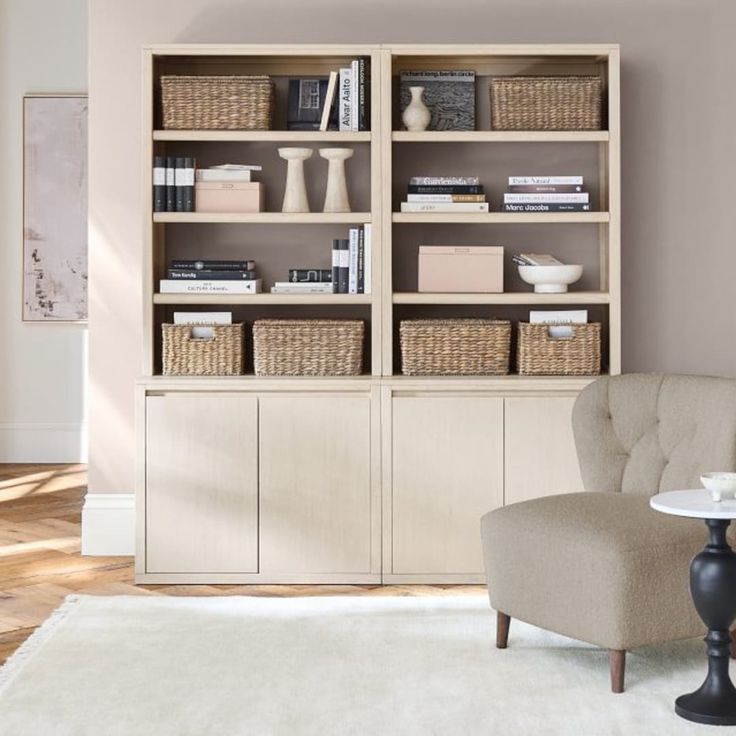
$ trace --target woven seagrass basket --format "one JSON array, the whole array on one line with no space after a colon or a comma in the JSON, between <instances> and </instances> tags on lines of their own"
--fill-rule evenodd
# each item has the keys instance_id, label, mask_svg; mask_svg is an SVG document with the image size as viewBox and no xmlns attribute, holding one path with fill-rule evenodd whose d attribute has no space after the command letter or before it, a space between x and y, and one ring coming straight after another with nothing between
<instances>
[{"instance_id":1,"label":"woven seagrass basket","mask_svg":"<svg viewBox=\"0 0 736 736\"><path fill-rule=\"evenodd\" d=\"M209 75L191 76L167 75L161 77L161 90L163 114L163 128L168 129L213 130L267 130L271 128L273 109L273 84L269 76L213 76Z\"/></svg>"},{"instance_id":2,"label":"woven seagrass basket","mask_svg":"<svg viewBox=\"0 0 736 736\"><path fill-rule=\"evenodd\" d=\"M600 130L601 124L602 80L596 76L533 76L529 77L499 77L492 79L490 86L492 128L496 130Z\"/></svg>"},{"instance_id":3,"label":"woven seagrass basket","mask_svg":"<svg viewBox=\"0 0 736 736\"><path fill-rule=\"evenodd\" d=\"M192 325L164 323L162 329L163 375L243 375L244 349L244 329L242 323L227 325L212 325L213 338L192 338Z\"/></svg>"},{"instance_id":4,"label":"woven seagrass basket","mask_svg":"<svg viewBox=\"0 0 736 736\"><path fill-rule=\"evenodd\" d=\"M549 324L518 323L517 366L519 374L526 375L596 375L600 373L601 365L601 323L576 324L570 325L572 329L572 336L568 338L554 338L549 335Z\"/></svg>"},{"instance_id":5,"label":"woven seagrass basket","mask_svg":"<svg viewBox=\"0 0 736 736\"><path fill-rule=\"evenodd\" d=\"M360 320L257 320L253 326L254 356L255 374L263 376L338 376L361 375L363 365L364 322Z\"/></svg>"},{"instance_id":6,"label":"woven seagrass basket","mask_svg":"<svg viewBox=\"0 0 736 736\"><path fill-rule=\"evenodd\" d=\"M402 372L406 375L506 375L509 370L511 323L505 320L471 319L423 319L400 321L400 339L402 362Z\"/></svg>"}]
</instances>

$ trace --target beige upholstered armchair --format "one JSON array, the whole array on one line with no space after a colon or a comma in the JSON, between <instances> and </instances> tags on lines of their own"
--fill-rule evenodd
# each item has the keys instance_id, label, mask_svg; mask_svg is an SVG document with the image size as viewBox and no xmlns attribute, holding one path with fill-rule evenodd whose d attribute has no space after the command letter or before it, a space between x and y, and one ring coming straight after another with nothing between
<instances>
[{"instance_id":1,"label":"beige upholstered armchair","mask_svg":"<svg viewBox=\"0 0 736 736\"><path fill-rule=\"evenodd\" d=\"M514 618L610 650L612 691L623 692L626 649L704 634L704 627L692 604L689 592L689 562L707 541L706 527L702 522L663 515L649 509L649 497L660 491L700 487L700 473L717 470L736 470L736 380L711 377L635 374L598 379L581 392L573 409L573 428L585 492L540 498L500 508L483 517L481 526L490 603L498 612L497 647L506 648L510 619Z\"/></svg>"}]
</instances>

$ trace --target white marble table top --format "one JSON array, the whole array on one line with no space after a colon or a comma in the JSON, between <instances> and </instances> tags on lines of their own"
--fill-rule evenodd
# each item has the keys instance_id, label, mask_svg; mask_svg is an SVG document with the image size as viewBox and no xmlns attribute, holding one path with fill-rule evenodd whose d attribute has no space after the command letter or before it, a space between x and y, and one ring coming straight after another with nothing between
<instances>
[{"instance_id":1,"label":"white marble table top","mask_svg":"<svg viewBox=\"0 0 736 736\"><path fill-rule=\"evenodd\" d=\"M695 489L691 490L679 490L660 493L650 498L650 506L654 509L663 513L684 517L710 519L736 519L736 500L728 499L717 503L712 500L709 492L704 489Z\"/></svg>"}]
</instances>

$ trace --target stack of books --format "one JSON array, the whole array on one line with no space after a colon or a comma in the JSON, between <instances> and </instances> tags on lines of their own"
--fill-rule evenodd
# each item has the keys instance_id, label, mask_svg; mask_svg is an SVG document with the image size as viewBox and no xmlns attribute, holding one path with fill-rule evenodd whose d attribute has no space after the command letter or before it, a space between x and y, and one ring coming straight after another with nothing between
<instances>
[{"instance_id":1,"label":"stack of books","mask_svg":"<svg viewBox=\"0 0 736 736\"><path fill-rule=\"evenodd\" d=\"M315 268L289 268L289 281L275 282L271 290L271 294L371 294L372 272L371 267L372 257L371 224L367 224L350 228L348 238L332 240L332 265L331 269Z\"/></svg>"},{"instance_id":2,"label":"stack of books","mask_svg":"<svg viewBox=\"0 0 736 736\"><path fill-rule=\"evenodd\" d=\"M417 176L410 179L408 187L407 200L401 203L401 212L444 212L487 213L490 209L482 186L478 176Z\"/></svg>"},{"instance_id":3,"label":"stack of books","mask_svg":"<svg viewBox=\"0 0 736 736\"><path fill-rule=\"evenodd\" d=\"M253 294L261 292L261 279L257 278L254 260L172 260L167 271L167 279L160 279L160 293L168 293L183 294L187 293L202 294Z\"/></svg>"},{"instance_id":4,"label":"stack of books","mask_svg":"<svg viewBox=\"0 0 736 736\"><path fill-rule=\"evenodd\" d=\"M508 189L504 196L503 212L581 212L590 211L589 193L583 190L583 176L509 176L508 181Z\"/></svg>"}]
</instances>

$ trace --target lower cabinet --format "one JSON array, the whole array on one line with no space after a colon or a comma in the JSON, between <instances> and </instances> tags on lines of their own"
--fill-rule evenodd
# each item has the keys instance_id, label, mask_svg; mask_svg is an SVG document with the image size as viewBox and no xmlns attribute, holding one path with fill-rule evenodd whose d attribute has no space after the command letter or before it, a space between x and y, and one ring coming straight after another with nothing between
<instances>
[{"instance_id":1,"label":"lower cabinet","mask_svg":"<svg viewBox=\"0 0 736 736\"><path fill-rule=\"evenodd\" d=\"M473 397L394 397L392 404L391 570L392 574L427 575L481 573L483 569L480 539L480 517L486 512L503 504L503 398Z\"/></svg>"},{"instance_id":2,"label":"lower cabinet","mask_svg":"<svg viewBox=\"0 0 736 736\"><path fill-rule=\"evenodd\" d=\"M258 511L257 400L246 396L178 394L148 397L146 401L145 516L145 570L149 573L254 573L258 571Z\"/></svg>"},{"instance_id":3,"label":"lower cabinet","mask_svg":"<svg viewBox=\"0 0 736 736\"><path fill-rule=\"evenodd\" d=\"M297 397L264 398L260 400L260 464L259 473L261 550L261 573L371 573L372 548L377 548L372 539L370 416L370 397Z\"/></svg>"},{"instance_id":4,"label":"lower cabinet","mask_svg":"<svg viewBox=\"0 0 736 736\"><path fill-rule=\"evenodd\" d=\"M582 491L583 487L572 430L571 417L575 397L510 397L505 399L505 505L542 496Z\"/></svg>"}]
</instances>

